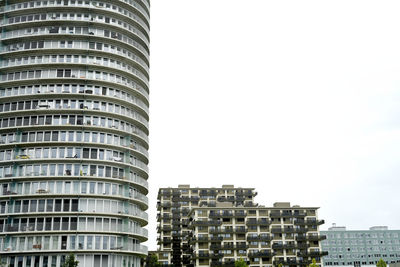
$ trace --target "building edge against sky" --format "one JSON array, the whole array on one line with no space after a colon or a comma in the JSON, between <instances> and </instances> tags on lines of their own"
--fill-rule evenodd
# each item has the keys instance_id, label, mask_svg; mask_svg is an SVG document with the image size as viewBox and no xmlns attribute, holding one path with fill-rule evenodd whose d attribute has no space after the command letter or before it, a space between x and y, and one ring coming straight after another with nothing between
<instances>
[{"instance_id":1,"label":"building edge against sky","mask_svg":"<svg viewBox=\"0 0 400 267\"><path fill-rule=\"evenodd\" d=\"M75 253L80 262L79 266L92 267L120 266L133 267L140 266L140 257L147 255L147 248L141 244L148 239L147 229L148 187L149 55L149 14L150 4L148 0L89 1L85 0L48 0L26 1L1 0L0 5L1 22L0 93L0 248L2 256L11 267L59 267L70 252Z\"/></svg>"}]
</instances>

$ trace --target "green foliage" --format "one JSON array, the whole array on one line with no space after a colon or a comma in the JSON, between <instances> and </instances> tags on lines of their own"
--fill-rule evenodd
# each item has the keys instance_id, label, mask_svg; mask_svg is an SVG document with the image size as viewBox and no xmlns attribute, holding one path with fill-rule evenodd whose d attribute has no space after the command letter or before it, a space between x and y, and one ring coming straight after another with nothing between
<instances>
[{"instance_id":1,"label":"green foliage","mask_svg":"<svg viewBox=\"0 0 400 267\"><path fill-rule=\"evenodd\" d=\"M147 262L146 266L149 267L157 267L162 265L158 262L158 258L157 255L153 254L152 254L147 257Z\"/></svg>"},{"instance_id":2,"label":"green foliage","mask_svg":"<svg viewBox=\"0 0 400 267\"><path fill-rule=\"evenodd\" d=\"M1 258L1 255L0 257L0 267L7 267L10 266L6 263L6 259Z\"/></svg>"},{"instance_id":3,"label":"green foliage","mask_svg":"<svg viewBox=\"0 0 400 267\"><path fill-rule=\"evenodd\" d=\"M385 261L381 258L377 263L376 266L379 267L386 267L387 265Z\"/></svg>"},{"instance_id":4,"label":"green foliage","mask_svg":"<svg viewBox=\"0 0 400 267\"><path fill-rule=\"evenodd\" d=\"M248 267L247 263L241 258L237 261L235 261L235 267Z\"/></svg>"},{"instance_id":5,"label":"green foliage","mask_svg":"<svg viewBox=\"0 0 400 267\"><path fill-rule=\"evenodd\" d=\"M75 258L75 255L71 253L68 257L67 255L65 262L62 266L63 267L78 267L79 261L78 262Z\"/></svg>"},{"instance_id":6,"label":"green foliage","mask_svg":"<svg viewBox=\"0 0 400 267\"><path fill-rule=\"evenodd\" d=\"M312 263L308 266L311 267L318 267L318 264L317 266L316 261L314 257L312 260Z\"/></svg>"}]
</instances>

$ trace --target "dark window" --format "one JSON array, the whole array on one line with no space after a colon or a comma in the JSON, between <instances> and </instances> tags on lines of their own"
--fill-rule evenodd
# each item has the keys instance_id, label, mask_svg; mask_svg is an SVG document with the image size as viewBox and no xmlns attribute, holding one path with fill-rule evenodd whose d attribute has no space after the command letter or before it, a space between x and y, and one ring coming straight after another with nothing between
<instances>
[{"instance_id":1,"label":"dark window","mask_svg":"<svg viewBox=\"0 0 400 267\"><path fill-rule=\"evenodd\" d=\"M62 69L57 69L57 77L63 77L64 74L64 70Z\"/></svg>"},{"instance_id":2,"label":"dark window","mask_svg":"<svg viewBox=\"0 0 400 267\"><path fill-rule=\"evenodd\" d=\"M21 126L22 124L22 117L18 117L16 122L16 126Z\"/></svg>"},{"instance_id":3,"label":"dark window","mask_svg":"<svg viewBox=\"0 0 400 267\"><path fill-rule=\"evenodd\" d=\"M44 125L44 116L39 116L38 119L38 125Z\"/></svg>"},{"instance_id":4,"label":"dark window","mask_svg":"<svg viewBox=\"0 0 400 267\"><path fill-rule=\"evenodd\" d=\"M91 149L91 159L97 159L97 149Z\"/></svg>"},{"instance_id":5,"label":"dark window","mask_svg":"<svg viewBox=\"0 0 400 267\"><path fill-rule=\"evenodd\" d=\"M44 142L45 141L50 141L51 132L45 132Z\"/></svg>"},{"instance_id":6,"label":"dark window","mask_svg":"<svg viewBox=\"0 0 400 267\"><path fill-rule=\"evenodd\" d=\"M77 219L78 218L75 217L71 218L70 230L77 230Z\"/></svg>"},{"instance_id":7,"label":"dark window","mask_svg":"<svg viewBox=\"0 0 400 267\"><path fill-rule=\"evenodd\" d=\"M23 203L22 212L28 212L29 202L29 200L23 200Z\"/></svg>"},{"instance_id":8,"label":"dark window","mask_svg":"<svg viewBox=\"0 0 400 267\"><path fill-rule=\"evenodd\" d=\"M75 120L76 116L72 115L69 116L69 121L70 125L75 125Z\"/></svg>"},{"instance_id":9,"label":"dark window","mask_svg":"<svg viewBox=\"0 0 400 267\"><path fill-rule=\"evenodd\" d=\"M45 124L47 125L51 125L52 123L52 116L46 116Z\"/></svg>"},{"instance_id":10,"label":"dark window","mask_svg":"<svg viewBox=\"0 0 400 267\"><path fill-rule=\"evenodd\" d=\"M54 131L53 133L52 131L52 141L58 141L58 136L59 132L58 131Z\"/></svg>"},{"instance_id":11,"label":"dark window","mask_svg":"<svg viewBox=\"0 0 400 267\"><path fill-rule=\"evenodd\" d=\"M46 218L45 227L45 229L46 231L51 230L52 220L52 218Z\"/></svg>"},{"instance_id":12,"label":"dark window","mask_svg":"<svg viewBox=\"0 0 400 267\"><path fill-rule=\"evenodd\" d=\"M60 230L60 218L56 218L58 217L54 218L53 229L54 230Z\"/></svg>"},{"instance_id":13,"label":"dark window","mask_svg":"<svg viewBox=\"0 0 400 267\"><path fill-rule=\"evenodd\" d=\"M68 217L66 218L62 218L62 229L60 230L68 230L69 226L69 219Z\"/></svg>"},{"instance_id":14,"label":"dark window","mask_svg":"<svg viewBox=\"0 0 400 267\"><path fill-rule=\"evenodd\" d=\"M56 199L55 202L55 211L61 211L61 206L62 202L61 199Z\"/></svg>"},{"instance_id":15,"label":"dark window","mask_svg":"<svg viewBox=\"0 0 400 267\"><path fill-rule=\"evenodd\" d=\"M72 204L71 211L78 211L78 202L79 204L78 199L72 199Z\"/></svg>"},{"instance_id":16,"label":"dark window","mask_svg":"<svg viewBox=\"0 0 400 267\"><path fill-rule=\"evenodd\" d=\"M82 154L83 158L89 158L89 148L83 148L83 156Z\"/></svg>"},{"instance_id":17,"label":"dark window","mask_svg":"<svg viewBox=\"0 0 400 267\"><path fill-rule=\"evenodd\" d=\"M70 200L68 199L64 199L64 202L63 211L68 212L70 208Z\"/></svg>"}]
</instances>

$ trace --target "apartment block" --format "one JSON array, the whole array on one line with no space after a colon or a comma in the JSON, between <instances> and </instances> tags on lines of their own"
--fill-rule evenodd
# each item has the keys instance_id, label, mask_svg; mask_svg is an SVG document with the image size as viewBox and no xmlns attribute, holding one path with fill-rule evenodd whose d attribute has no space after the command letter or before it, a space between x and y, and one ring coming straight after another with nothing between
<instances>
[{"instance_id":1,"label":"apartment block","mask_svg":"<svg viewBox=\"0 0 400 267\"><path fill-rule=\"evenodd\" d=\"M172 264L175 266L189 265L192 253L188 240L192 230L189 227L189 214L193 208L207 206L212 207L217 205L217 203L230 203L234 206L242 206L247 207L258 206L252 201L256 193L253 188L236 188L232 185L224 185L219 188L191 188L190 185L179 185L178 188L160 188L158 193L157 214L158 225L157 229L158 233L158 239L159 251L163 252L160 261L166 264Z\"/></svg>"},{"instance_id":2,"label":"apartment block","mask_svg":"<svg viewBox=\"0 0 400 267\"><path fill-rule=\"evenodd\" d=\"M147 247L143 244L147 239L148 208L149 86L150 0L6 0L0 2L1 34L0 43L0 248L2 261L9 267L61 267L70 253L75 254L80 267L140 266L141 258L147 256Z\"/></svg>"},{"instance_id":3,"label":"apartment block","mask_svg":"<svg viewBox=\"0 0 400 267\"><path fill-rule=\"evenodd\" d=\"M177 188L160 189L159 200L159 230L158 239L160 262L176 266L234 266L234 262L241 258L248 262L249 266L277 266L281 264L285 266L307 266L314 258L318 265L322 265L321 257L328 254L321 249L320 241L326 237L319 234L319 225L323 224L324 220L318 220L316 207L308 207L292 206L288 203L276 203L271 207L266 207L253 202L256 193L253 188L235 188L231 186L223 186L219 188L190 188L190 186L181 186ZM171 208L178 208L185 212L173 213ZM162 193L172 195L163 200ZM192 200L192 196L195 203L188 205ZM166 204L171 209L164 209ZM190 200L186 198L190 195Z\"/></svg>"},{"instance_id":4,"label":"apartment block","mask_svg":"<svg viewBox=\"0 0 400 267\"><path fill-rule=\"evenodd\" d=\"M370 227L369 230L348 230L343 226L336 226L335 223L332 227L328 228L328 231L321 231L321 233L327 236L327 239L322 242L322 248L330 253L323 258L324 265L329 266L335 265L336 266L375 266L378 261L382 259L387 263L392 265L400 262L400 230L389 230L387 226L378 226Z\"/></svg>"}]
</instances>

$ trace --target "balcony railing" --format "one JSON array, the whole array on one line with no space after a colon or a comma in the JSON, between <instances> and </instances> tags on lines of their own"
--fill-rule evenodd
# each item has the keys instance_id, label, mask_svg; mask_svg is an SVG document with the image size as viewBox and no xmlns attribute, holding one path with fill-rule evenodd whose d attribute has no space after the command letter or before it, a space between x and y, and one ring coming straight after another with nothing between
<instances>
[{"instance_id":1,"label":"balcony railing","mask_svg":"<svg viewBox=\"0 0 400 267\"><path fill-rule=\"evenodd\" d=\"M253 257L251 258L258 257L272 257L274 254L269 250L263 250L259 251L249 251L248 253L248 257Z\"/></svg>"},{"instance_id":2,"label":"balcony railing","mask_svg":"<svg viewBox=\"0 0 400 267\"><path fill-rule=\"evenodd\" d=\"M321 235L315 234L317 235L313 234L310 234L307 236L309 241L319 241L324 240L326 239L326 235Z\"/></svg>"}]
</instances>

